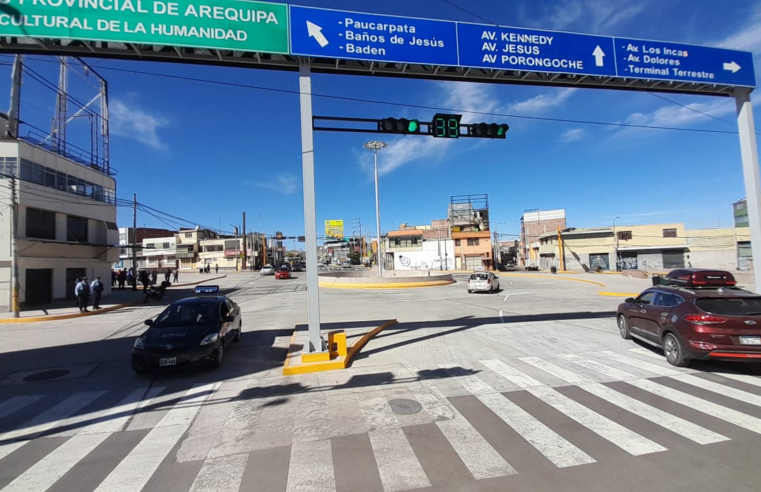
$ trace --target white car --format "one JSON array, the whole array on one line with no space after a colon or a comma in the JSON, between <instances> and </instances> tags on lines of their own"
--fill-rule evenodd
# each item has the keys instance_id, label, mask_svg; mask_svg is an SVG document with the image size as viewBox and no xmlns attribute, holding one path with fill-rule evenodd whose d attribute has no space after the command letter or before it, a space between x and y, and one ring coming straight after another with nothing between
<instances>
[{"instance_id":1,"label":"white car","mask_svg":"<svg viewBox=\"0 0 761 492\"><path fill-rule=\"evenodd\" d=\"M498 292L500 288L499 283L499 278L490 272L477 272L470 275L468 282L468 293L479 292L477 291L493 293Z\"/></svg>"},{"instance_id":2,"label":"white car","mask_svg":"<svg viewBox=\"0 0 761 492\"><path fill-rule=\"evenodd\" d=\"M274 275L275 273L275 269L272 265L268 264L264 265L260 271L260 275L262 276L267 275Z\"/></svg>"}]
</instances>

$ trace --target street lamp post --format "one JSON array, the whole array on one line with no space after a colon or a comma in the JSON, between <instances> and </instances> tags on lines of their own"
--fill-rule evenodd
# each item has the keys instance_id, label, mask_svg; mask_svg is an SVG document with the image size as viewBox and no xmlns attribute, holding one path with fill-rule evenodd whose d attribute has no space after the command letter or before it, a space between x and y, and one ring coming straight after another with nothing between
<instances>
[{"instance_id":1,"label":"street lamp post","mask_svg":"<svg viewBox=\"0 0 761 492\"><path fill-rule=\"evenodd\" d=\"M618 238L616 233L616 229L615 222L621 216L616 216L613 220L614 245L614 256L616 264L616 271L620 271L620 262L618 256Z\"/></svg>"},{"instance_id":2,"label":"street lamp post","mask_svg":"<svg viewBox=\"0 0 761 492\"><path fill-rule=\"evenodd\" d=\"M375 186L376 214L377 251L378 269L378 276L382 277L383 274L382 269L381 244L381 228L380 223L379 200L378 171L378 151L388 146L388 144L382 141L371 141L364 144L363 147L374 152L374 164Z\"/></svg>"}]
</instances>

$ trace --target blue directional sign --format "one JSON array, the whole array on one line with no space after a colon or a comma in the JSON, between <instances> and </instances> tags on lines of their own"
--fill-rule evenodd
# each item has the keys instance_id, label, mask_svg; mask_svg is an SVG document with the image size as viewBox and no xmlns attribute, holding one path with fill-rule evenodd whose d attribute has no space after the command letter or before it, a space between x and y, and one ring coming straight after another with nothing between
<instances>
[{"instance_id":1,"label":"blue directional sign","mask_svg":"<svg viewBox=\"0 0 761 492\"><path fill-rule=\"evenodd\" d=\"M458 65L456 24L451 22L379 15L301 7L291 5L290 10L291 36L291 53L297 55L358 60L445 65Z\"/></svg>"},{"instance_id":2,"label":"blue directional sign","mask_svg":"<svg viewBox=\"0 0 761 492\"><path fill-rule=\"evenodd\" d=\"M484 25L458 23L460 66L497 69L610 76L616 75L613 38L607 37Z\"/></svg>"},{"instance_id":3,"label":"blue directional sign","mask_svg":"<svg viewBox=\"0 0 761 492\"><path fill-rule=\"evenodd\" d=\"M656 41L650 41L499 26L413 18L303 7L290 5L290 51L292 55L358 60L456 66L478 68L676 81L752 87L756 85L752 54L748 52Z\"/></svg>"},{"instance_id":4,"label":"blue directional sign","mask_svg":"<svg viewBox=\"0 0 761 492\"><path fill-rule=\"evenodd\" d=\"M755 86L755 77L752 54L747 52L655 41L615 38L615 46L617 54L618 77L657 79L693 82L701 82L724 85Z\"/></svg>"}]
</instances>

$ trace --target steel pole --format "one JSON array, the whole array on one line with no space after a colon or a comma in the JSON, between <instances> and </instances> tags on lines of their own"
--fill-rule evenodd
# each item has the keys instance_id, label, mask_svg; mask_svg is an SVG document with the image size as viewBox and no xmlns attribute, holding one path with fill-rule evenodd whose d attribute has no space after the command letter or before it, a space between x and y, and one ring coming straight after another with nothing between
<instances>
[{"instance_id":1,"label":"steel pole","mask_svg":"<svg viewBox=\"0 0 761 492\"><path fill-rule=\"evenodd\" d=\"M307 266L306 270L307 284L308 322L309 343L306 352L324 352L327 348L321 337L320 322L319 287L318 281L317 258L316 202L315 194L313 126L311 71L309 59L301 57L299 62L300 103L301 113L302 159L304 214Z\"/></svg>"},{"instance_id":2,"label":"steel pole","mask_svg":"<svg viewBox=\"0 0 761 492\"><path fill-rule=\"evenodd\" d=\"M737 89L735 95L744 179L747 203L755 283L755 293L761 293L761 276L758 265L761 265L761 202L758 197L761 192L761 180L759 174L759 162L752 106L750 98L750 89Z\"/></svg>"},{"instance_id":3,"label":"steel pole","mask_svg":"<svg viewBox=\"0 0 761 492\"><path fill-rule=\"evenodd\" d=\"M378 277L383 277L383 271L381 251L381 245L382 241L381 236L380 215L379 208L379 195L378 162L377 164L378 156L378 149L374 149L374 162L375 184L376 215L376 219L377 247L378 271Z\"/></svg>"},{"instance_id":4,"label":"steel pole","mask_svg":"<svg viewBox=\"0 0 761 492\"><path fill-rule=\"evenodd\" d=\"M11 309L13 318L20 318L19 295L18 250L17 245L18 224L17 189L17 184L15 176L11 176L10 180L11 192L11 205L10 209L11 217L11 227L12 231L11 238Z\"/></svg>"}]
</instances>

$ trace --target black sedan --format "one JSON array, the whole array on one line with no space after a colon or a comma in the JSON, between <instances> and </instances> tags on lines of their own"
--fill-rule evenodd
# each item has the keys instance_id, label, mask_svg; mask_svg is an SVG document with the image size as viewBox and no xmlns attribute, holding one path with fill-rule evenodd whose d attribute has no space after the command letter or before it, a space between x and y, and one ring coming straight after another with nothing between
<instances>
[{"instance_id":1,"label":"black sedan","mask_svg":"<svg viewBox=\"0 0 761 492\"><path fill-rule=\"evenodd\" d=\"M139 374L151 371L182 368L194 365L206 364L215 367L221 366L224 360L225 352L229 345L240 340L242 323L240 309L236 303L224 296L203 296L183 299L175 302L165 309L155 320L146 320L149 329L135 340L132 355L132 369Z\"/></svg>"}]
</instances>

